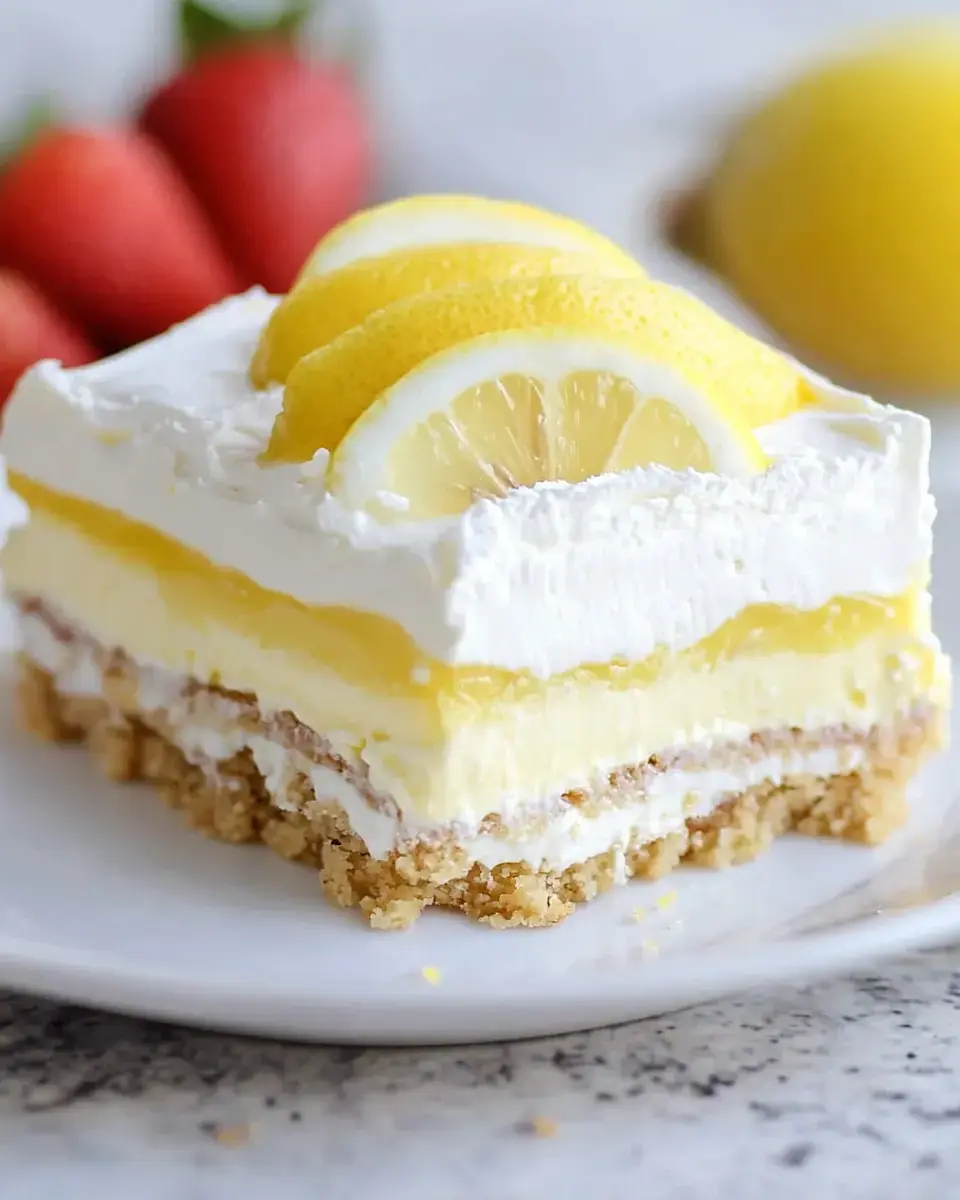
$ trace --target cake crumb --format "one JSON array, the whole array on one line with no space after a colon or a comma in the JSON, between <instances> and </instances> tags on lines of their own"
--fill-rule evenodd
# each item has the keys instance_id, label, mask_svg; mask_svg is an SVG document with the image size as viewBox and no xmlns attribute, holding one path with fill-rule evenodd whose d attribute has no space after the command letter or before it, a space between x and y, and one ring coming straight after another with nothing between
<instances>
[{"instance_id":1,"label":"cake crumb","mask_svg":"<svg viewBox=\"0 0 960 1200\"><path fill-rule=\"evenodd\" d=\"M435 966L429 965L423 967L421 974L425 981L433 986L439 986L442 981L442 972Z\"/></svg>"},{"instance_id":2,"label":"cake crumb","mask_svg":"<svg viewBox=\"0 0 960 1200\"><path fill-rule=\"evenodd\" d=\"M250 1142L252 1134L251 1126L245 1122L214 1127L212 1137L222 1146L232 1148L243 1146Z\"/></svg>"},{"instance_id":3,"label":"cake crumb","mask_svg":"<svg viewBox=\"0 0 960 1200\"><path fill-rule=\"evenodd\" d=\"M537 1137L542 1138L552 1138L556 1135L558 1128L558 1123L556 1119L541 1115L531 1118L526 1127L527 1131Z\"/></svg>"},{"instance_id":4,"label":"cake crumb","mask_svg":"<svg viewBox=\"0 0 960 1200\"><path fill-rule=\"evenodd\" d=\"M643 922L647 916L647 911L643 906L635 907L632 912L632 919L638 923Z\"/></svg>"},{"instance_id":5,"label":"cake crumb","mask_svg":"<svg viewBox=\"0 0 960 1200\"><path fill-rule=\"evenodd\" d=\"M676 889L672 889L657 898L656 903L658 909L662 911L666 911L673 907L676 903L678 898L678 893Z\"/></svg>"},{"instance_id":6,"label":"cake crumb","mask_svg":"<svg viewBox=\"0 0 960 1200\"><path fill-rule=\"evenodd\" d=\"M657 956L660 951L660 945L658 941L650 938L644 938L641 944L642 949L645 955L653 957Z\"/></svg>"}]
</instances>

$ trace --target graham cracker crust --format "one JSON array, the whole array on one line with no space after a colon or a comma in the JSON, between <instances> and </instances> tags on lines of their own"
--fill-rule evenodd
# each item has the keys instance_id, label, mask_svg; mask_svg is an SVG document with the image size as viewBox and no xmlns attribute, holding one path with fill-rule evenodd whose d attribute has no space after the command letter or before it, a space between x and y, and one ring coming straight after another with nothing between
<instances>
[{"instance_id":1,"label":"graham cracker crust","mask_svg":"<svg viewBox=\"0 0 960 1200\"><path fill-rule=\"evenodd\" d=\"M108 779L148 781L195 829L230 843L262 842L280 855L316 869L327 897L339 906L358 907L376 929L403 929L429 905L453 908L497 928L553 925L624 878L660 878L682 863L720 869L749 861L763 852L777 836L791 831L876 845L907 819L906 786L924 756L941 744L942 713L936 709L846 741L865 750L858 770L828 777L795 774L779 784L763 783L720 805L706 818L688 820L683 831L653 842L602 853L561 871L540 871L523 862L488 868L471 860L456 844L414 845L373 860L338 804L314 796L306 776L302 777L303 799L310 802L310 817L275 807L248 749L206 770L190 761L133 703L60 693L51 674L23 655L18 689L20 721L27 730L50 741L83 741Z\"/></svg>"}]
</instances>

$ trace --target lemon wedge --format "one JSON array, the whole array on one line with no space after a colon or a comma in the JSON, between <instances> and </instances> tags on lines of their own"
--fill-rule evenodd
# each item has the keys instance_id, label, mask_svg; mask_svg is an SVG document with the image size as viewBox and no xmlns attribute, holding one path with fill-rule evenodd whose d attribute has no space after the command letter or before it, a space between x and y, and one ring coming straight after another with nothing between
<instances>
[{"instance_id":1,"label":"lemon wedge","mask_svg":"<svg viewBox=\"0 0 960 1200\"><path fill-rule=\"evenodd\" d=\"M501 278L531 277L550 274L644 276L641 266L619 251L590 253L580 250L560 250L548 245L484 242L457 243L408 247L373 258L363 258L323 274L305 276L278 305L261 335L251 368L251 380L257 388L286 380L298 361L308 353L323 346L389 303L425 292Z\"/></svg>"},{"instance_id":2,"label":"lemon wedge","mask_svg":"<svg viewBox=\"0 0 960 1200\"><path fill-rule=\"evenodd\" d=\"M571 336L627 337L637 353L675 370L701 392L714 395L725 411L738 412L748 427L772 422L814 400L813 389L789 360L735 328L689 294L645 278L553 277L510 279L418 295L389 305L323 347L303 357L287 378L281 414L276 418L265 460L307 462L320 448L334 450L357 419L386 391L426 359L468 340L489 333L562 327Z\"/></svg>"},{"instance_id":3,"label":"lemon wedge","mask_svg":"<svg viewBox=\"0 0 960 1200\"><path fill-rule=\"evenodd\" d=\"M302 269L299 279L325 274L362 259L379 257L399 249L448 243L485 242L548 246L554 249L592 253L633 263L629 255L614 243L576 220L528 205L467 195L423 195L405 198L368 208L341 223L321 240Z\"/></svg>"},{"instance_id":4,"label":"lemon wedge","mask_svg":"<svg viewBox=\"0 0 960 1200\"><path fill-rule=\"evenodd\" d=\"M578 335L563 329L536 329L483 335L433 355L391 387L360 416L331 457L327 479L329 489L350 507L365 510L381 521L437 519L461 513L480 497L501 497L514 488L551 480L576 483L593 476L653 464L738 477L763 469L767 462L747 422L719 389L702 390L662 355L659 359L621 335Z\"/></svg>"}]
</instances>

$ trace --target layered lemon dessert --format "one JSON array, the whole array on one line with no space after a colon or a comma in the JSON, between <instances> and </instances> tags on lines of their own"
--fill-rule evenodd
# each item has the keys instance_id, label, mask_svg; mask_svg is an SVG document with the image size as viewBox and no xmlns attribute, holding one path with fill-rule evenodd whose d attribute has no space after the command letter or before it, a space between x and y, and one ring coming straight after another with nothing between
<instances>
[{"instance_id":1,"label":"layered lemon dessert","mask_svg":"<svg viewBox=\"0 0 960 1200\"><path fill-rule=\"evenodd\" d=\"M932 521L927 420L833 387L725 322L690 296L652 280L623 251L574 222L521 206L461 197L424 197L369 210L327 236L286 298L252 292L229 300L151 342L75 371L44 361L23 376L7 409L0 446L30 518L5 549L1 564L22 628L21 710L27 726L49 739L84 739L112 778L149 779L200 828L234 842L258 841L318 869L327 896L385 928L405 927L428 905L451 906L496 926L552 924L609 886L690 863L723 867L749 859L789 829L877 843L906 818L905 787L926 753L940 744L950 673L930 625L929 571Z\"/></svg>"}]
</instances>

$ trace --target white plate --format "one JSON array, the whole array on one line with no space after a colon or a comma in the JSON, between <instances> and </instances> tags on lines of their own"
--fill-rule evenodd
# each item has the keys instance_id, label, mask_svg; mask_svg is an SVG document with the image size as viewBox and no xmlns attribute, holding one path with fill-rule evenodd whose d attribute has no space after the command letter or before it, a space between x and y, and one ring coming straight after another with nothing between
<instances>
[{"instance_id":1,"label":"white plate","mask_svg":"<svg viewBox=\"0 0 960 1200\"><path fill-rule=\"evenodd\" d=\"M190 831L143 786L105 786L79 750L46 747L20 738L10 727L7 679L0 681L0 983L78 1002L196 1024L319 1040L373 1043L474 1041L556 1033L657 1014L761 983L803 981L896 952L960 936L960 804L955 805L958 752L932 763L917 787L914 815L908 829L880 850L802 839L785 838L755 864L721 873L684 870L659 884L632 884L587 906L552 930L493 932L452 914L429 912L406 934L373 933L355 914L328 908L310 871L283 863L262 849L217 845ZM960 650L960 615L951 601L960 593L960 493L941 501L935 569L938 629L952 651ZM438 968L440 984L428 983L423 968Z\"/></svg>"}]
</instances>

